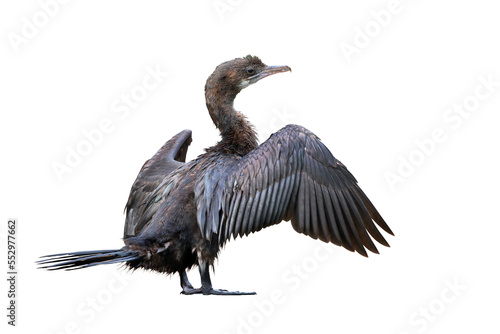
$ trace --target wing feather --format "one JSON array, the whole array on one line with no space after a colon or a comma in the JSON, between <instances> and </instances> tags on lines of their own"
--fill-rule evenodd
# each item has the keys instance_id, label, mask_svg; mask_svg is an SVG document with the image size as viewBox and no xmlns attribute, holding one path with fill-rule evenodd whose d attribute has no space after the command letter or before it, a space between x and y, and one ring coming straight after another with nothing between
<instances>
[{"instance_id":1,"label":"wing feather","mask_svg":"<svg viewBox=\"0 0 500 334\"><path fill-rule=\"evenodd\" d=\"M369 236L366 230L356 204L347 189L342 191L343 194L348 204L354 225L362 244L373 253L379 253L375 245Z\"/></svg>"},{"instance_id":2,"label":"wing feather","mask_svg":"<svg viewBox=\"0 0 500 334\"><path fill-rule=\"evenodd\" d=\"M310 227L310 234L309 234L312 238L317 239L319 236L318 226L319 224L317 217L317 207L316 203L317 199L316 198L314 182L308 177L309 203L310 221L309 219Z\"/></svg>"},{"instance_id":3,"label":"wing feather","mask_svg":"<svg viewBox=\"0 0 500 334\"><path fill-rule=\"evenodd\" d=\"M244 193L242 193L242 197L240 203L239 209L236 217L236 221L235 232L241 237L243 236L244 232L243 227L242 229L243 223L243 221L246 215L245 214L246 209L248 201Z\"/></svg>"},{"instance_id":4,"label":"wing feather","mask_svg":"<svg viewBox=\"0 0 500 334\"><path fill-rule=\"evenodd\" d=\"M318 138L305 128L295 125L288 125L273 135L255 150L231 163L207 167L207 177L198 180L206 185L196 185L196 199L200 228L205 237L210 240L213 234L217 235L220 244L224 244L230 237L243 236L284 220L291 220L294 229L313 238L333 243L367 257L367 251L379 253L372 239L385 246L389 245L375 225L392 235L392 232L368 198L358 186L356 180L343 164L338 161Z\"/></svg>"},{"instance_id":5,"label":"wing feather","mask_svg":"<svg viewBox=\"0 0 500 334\"><path fill-rule=\"evenodd\" d=\"M231 213L229 219L229 221L225 235L225 240L227 240L230 236L232 234L234 239L236 236L238 230L240 230L236 228L236 219L240 204L242 197L242 192L238 191L234 201L231 206Z\"/></svg>"},{"instance_id":6,"label":"wing feather","mask_svg":"<svg viewBox=\"0 0 500 334\"><path fill-rule=\"evenodd\" d=\"M151 218L152 214L146 215L145 210L156 211L158 207L156 204L150 207L146 204L151 201L151 196L156 189L163 184L164 178L176 169L184 164L188 148L192 140L191 134L191 130L184 130L173 137L160 148L153 157L145 162L132 186L126 206L126 218L124 232L124 238L134 236L138 234Z\"/></svg>"},{"instance_id":7,"label":"wing feather","mask_svg":"<svg viewBox=\"0 0 500 334\"><path fill-rule=\"evenodd\" d=\"M347 227L353 242L352 244L356 251L365 256L366 256L366 252L364 248L355 225L354 218L350 211L350 207L348 205L344 195L341 189L336 191L337 193L344 217L346 219Z\"/></svg>"},{"instance_id":8,"label":"wing feather","mask_svg":"<svg viewBox=\"0 0 500 334\"><path fill-rule=\"evenodd\" d=\"M321 240L325 242L331 241L331 237L329 232L328 223L325 212L326 210L323 198L323 192L320 184L314 183L315 190L317 203L316 202L317 208L318 220L319 222L318 227L319 231L318 235Z\"/></svg>"},{"instance_id":9,"label":"wing feather","mask_svg":"<svg viewBox=\"0 0 500 334\"><path fill-rule=\"evenodd\" d=\"M323 194L324 203L326 210L325 215L327 219L327 223L331 238L329 241L339 246L342 246L342 241L338 227L337 220L336 221L334 210L332 204L332 199L328 190L326 186L321 185L321 189Z\"/></svg>"}]
</instances>

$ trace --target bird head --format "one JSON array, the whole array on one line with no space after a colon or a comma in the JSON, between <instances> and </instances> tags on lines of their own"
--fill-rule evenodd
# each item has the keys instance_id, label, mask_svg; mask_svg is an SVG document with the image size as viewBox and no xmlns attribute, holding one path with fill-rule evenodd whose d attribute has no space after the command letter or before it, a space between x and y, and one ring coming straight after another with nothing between
<instances>
[{"instance_id":1,"label":"bird head","mask_svg":"<svg viewBox=\"0 0 500 334\"><path fill-rule=\"evenodd\" d=\"M234 98L241 90L262 79L271 75L284 72L291 71L290 66L268 66L261 61L258 57L249 55L243 58L237 58L223 63L219 65L208 79L205 88L206 91L212 89L216 90L220 93L226 94Z\"/></svg>"}]
</instances>

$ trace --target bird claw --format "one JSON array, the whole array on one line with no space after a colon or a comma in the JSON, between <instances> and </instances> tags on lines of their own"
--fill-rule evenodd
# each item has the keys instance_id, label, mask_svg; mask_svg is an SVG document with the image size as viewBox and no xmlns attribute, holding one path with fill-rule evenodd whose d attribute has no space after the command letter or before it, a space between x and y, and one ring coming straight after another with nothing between
<instances>
[{"instance_id":1,"label":"bird claw","mask_svg":"<svg viewBox=\"0 0 500 334\"><path fill-rule=\"evenodd\" d=\"M255 292L246 292L234 291L230 291L222 289L215 289L211 288L213 289L206 290L202 292L205 295L254 295L257 293Z\"/></svg>"},{"instance_id":2,"label":"bird claw","mask_svg":"<svg viewBox=\"0 0 500 334\"><path fill-rule=\"evenodd\" d=\"M181 294L188 295L198 294L209 295L254 295L257 293L255 292L246 292L234 291L230 291L223 289L214 289L212 288L203 290L203 288L184 287L182 292L181 290Z\"/></svg>"},{"instance_id":3,"label":"bird claw","mask_svg":"<svg viewBox=\"0 0 500 334\"><path fill-rule=\"evenodd\" d=\"M181 294L190 295L194 294L198 294L202 293L202 288L196 288L196 289L191 286L187 286L183 288L183 290L179 293Z\"/></svg>"}]
</instances>

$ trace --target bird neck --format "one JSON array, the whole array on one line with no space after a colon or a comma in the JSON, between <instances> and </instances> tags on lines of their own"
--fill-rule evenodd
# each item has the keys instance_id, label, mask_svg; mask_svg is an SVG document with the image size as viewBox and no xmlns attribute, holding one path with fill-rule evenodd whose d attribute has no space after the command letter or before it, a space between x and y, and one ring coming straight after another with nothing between
<instances>
[{"instance_id":1,"label":"bird neck","mask_svg":"<svg viewBox=\"0 0 500 334\"><path fill-rule=\"evenodd\" d=\"M214 123L220 132L222 139L213 149L231 154L237 154L242 156L250 152L258 146L256 133L252 124L246 118L243 114L235 110L233 106L234 96L221 96L206 94L206 101L207 107Z\"/></svg>"}]
</instances>

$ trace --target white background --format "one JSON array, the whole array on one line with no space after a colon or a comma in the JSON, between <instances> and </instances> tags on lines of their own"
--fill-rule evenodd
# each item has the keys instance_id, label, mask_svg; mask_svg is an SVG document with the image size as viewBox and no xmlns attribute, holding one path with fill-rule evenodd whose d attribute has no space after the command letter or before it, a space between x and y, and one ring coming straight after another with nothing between
<instances>
[{"instance_id":1,"label":"white background","mask_svg":"<svg viewBox=\"0 0 500 334\"><path fill-rule=\"evenodd\" d=\"M400 1L394 14L383 16L391 1L266 1L262 0L178 1L70 1L55 8L52 1L3 1L0 10L1 34L1 169L2 271L6 272L6 218L18 217L19 280L18 285L18 328L6 326L7 284L2 278L2 328L25 333L128 333L159 332L216 333L491 333L499 331L498 204L500 74L499 9L492 1ZM122 243L123 210L131 185L141 166L165 141L184 128L192 129L194 140L187 155L190 160L219 139L206 110L203 92L205 80L220 62L250 54L258 55L268 65L289 65L294 71L269 78L241 92L235 107L245 113L264 137L288 123L298 123L312 130L351 171L397 235L387 236L392 248L379 247L381 254L365 258L332 245L319 249L322 243L298 234L286 223L229 243L221 253L213 278L214 287L259 293L254 297L181 296L178 276L169 277L149 272L128 273L112 265L71 272L45 272L34 267L38 256L65 251L120 248ZM84 132L97 128L103 119L111 119L113 126L80 162L58 180L52 164L65 162L69 151L86 140ZM122 120L112 106L141 85L149 67L169 74ZM473 110L464 119L446 111L465 102L471 103ZM14 36L25 38L27 21L41 26L18 45L12 42ZM398 167L404 175L391 187L387 179L388 173L398 174ZM357 45L357 52L346 58L340 46ZM480 77L496 82L489 93L481 84ZM440 143L428 143L436 129L442 133ZM189 273L193 285L200 285L197 269ZM43 3L51 3L52 15L43 14ZM415 142L427 143L426 155ZM404 170L401 160L415 162ZM364 39L358 31L372 28ZM384 24L376 23L374 12ZM474 98L478 89L483 99Z\"/></svg>"}]
</instances>

